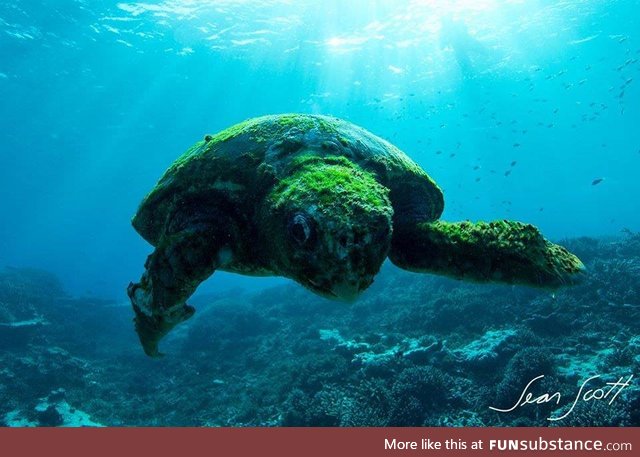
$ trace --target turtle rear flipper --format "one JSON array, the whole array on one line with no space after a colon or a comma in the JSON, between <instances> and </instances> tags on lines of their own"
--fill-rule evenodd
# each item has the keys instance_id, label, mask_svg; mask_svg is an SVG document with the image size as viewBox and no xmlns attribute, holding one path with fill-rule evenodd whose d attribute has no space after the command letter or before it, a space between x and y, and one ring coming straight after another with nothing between
<instances>
[{"instance_id":1,"label":"turtle rear flipper","mask_svg":"<svg viewBox=\"0 0 640 457\"><path fill-rule=\"evenodd\" d=\"M584 275L585 267L579 259L564 248L545 239L534 225L505 220L490 222L463 222L451 223L440 221L401 227L395 230L389 257L393 263L403 269L419 272L428 272L476 282L500 282L546 288L555 288L579 282Z\"/></svg>"}]
</instances>

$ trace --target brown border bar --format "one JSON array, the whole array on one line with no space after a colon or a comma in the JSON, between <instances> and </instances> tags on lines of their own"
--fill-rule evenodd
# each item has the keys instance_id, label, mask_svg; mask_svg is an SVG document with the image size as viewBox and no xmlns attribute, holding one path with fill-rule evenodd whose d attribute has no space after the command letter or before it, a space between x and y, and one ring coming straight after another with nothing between
<instances>
[{"instance_id":1,"label":"brown border bar","mask_svg":"<svg viewBox=\"0 0 640 457\"><path fill-rule=\"evenodd\" d=\"M12 457L62 455L66 457L124 457L135 456L208 457L271 456L286 457L365 456L369 457L388 456L439 456L534 455L563 456L603 455L640 456L640 430L636 428L345 428L209 428L64 428L12 429L0 429L1 454ZM558 440L587 440L622 446L628 444L633 448L624 450L580 451L534 451L489 449L490 440L541 440L547 441ZM417 449L397 450L385 449L385 439L417 443ZM447 440L462 441L468 446L466 450L444 449ZM442 443L440 449L421 449L423 439ZM483 450L470 450L470 442L483 441Z\"/></svg>"}]
</instances>

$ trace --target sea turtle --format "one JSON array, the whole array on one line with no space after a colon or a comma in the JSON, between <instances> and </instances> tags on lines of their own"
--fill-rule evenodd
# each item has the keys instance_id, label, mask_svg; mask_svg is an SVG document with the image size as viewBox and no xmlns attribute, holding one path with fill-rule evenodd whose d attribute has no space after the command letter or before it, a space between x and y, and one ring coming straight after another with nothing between
<instances>
[{"instance_id":1,"label":"sea turtle","mask_svg":"<svg viewBox=\"0 0 640 457\"><path fill-rule=\"evenodd\" d=\"M147 259L140 283L130 284L127 291L135 311L135 327L147 355L158 356L158 342L173 327L193 315L194 309L185 303L201 282L218 270L258 276L282 275L325 297L350 301L370 286L386 257L400 268L482 282L496 281L552 288L573 283L585 268L579 259L560 246L547 241L533 225L511 221L450 223L438 221L444 206L442 191L423 169L392 144L347 121L320 115L285 114L254 118L200 140L172 164L141 204L132 221L134 228L156 249Z\"/></svg>"}]
</instances>

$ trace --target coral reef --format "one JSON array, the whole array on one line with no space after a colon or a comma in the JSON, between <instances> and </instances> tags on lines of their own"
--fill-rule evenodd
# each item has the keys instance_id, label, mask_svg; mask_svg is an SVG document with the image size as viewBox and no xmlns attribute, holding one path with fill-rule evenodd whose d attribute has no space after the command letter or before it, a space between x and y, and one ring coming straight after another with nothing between
<instances>
[{"instance_id":1,"label":"coral reef","mask_svg":"<svg viewBox=\"0 0 640 457\"><path fill-rule=\"evenodd\" d=\"M615 239L574 239L563 243L584 259L589 273L582 284L553 293L542 290L500 285L483 286L404 272L386 263L371 288L356 302L350 305L327 301L295 285L283 285L256 291L234 291L225 294L193 297L200 313L168 337L167 348L172 349L163 360L150 360L140 350L130 324L130 309L126 303L67 296L54 276L38 270L0 270L0 424L11 426L179 425L184 426L394 426L414 425L471 426L640 426L640 390L635 377L613 402L581 399L564 420L548 421L567 412L582 383L591 377L593 388L640 372L640 274L640 242L634 233ZM507 413L491 408L510 409L530 381L544 374L527 389L539 402L520 405Z\"/></svg>"}]
</instances>

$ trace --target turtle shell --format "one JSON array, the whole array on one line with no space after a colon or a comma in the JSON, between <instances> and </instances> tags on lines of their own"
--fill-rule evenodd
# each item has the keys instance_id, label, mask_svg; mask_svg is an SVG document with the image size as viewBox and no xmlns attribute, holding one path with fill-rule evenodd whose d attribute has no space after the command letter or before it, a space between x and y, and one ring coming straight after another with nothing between
<instances>
[{"instance_id":1,"label":"turtle shell","mask_svg":"<svg viewBox=\"0 0 640 457\"><path fill-rule=\"evenodd\" d=\"M328 116L295 114L283 114L254 118L233 126L214 135L208 135L189 149L170 166L150 193L145 197L133 219L133 225L142 236L153 245L157 245L176 208L204 201L218 203L223 208L249 219L274 184L289 174L301 157L316 157L339 156L347 159L373 174L380 183L390 189L390 197L394 210L394 225L408 221L434 221L443 211L443 195L438 186L417 164L396 147L379 137L349 122Z\"/></svg>"}]
</instances>

